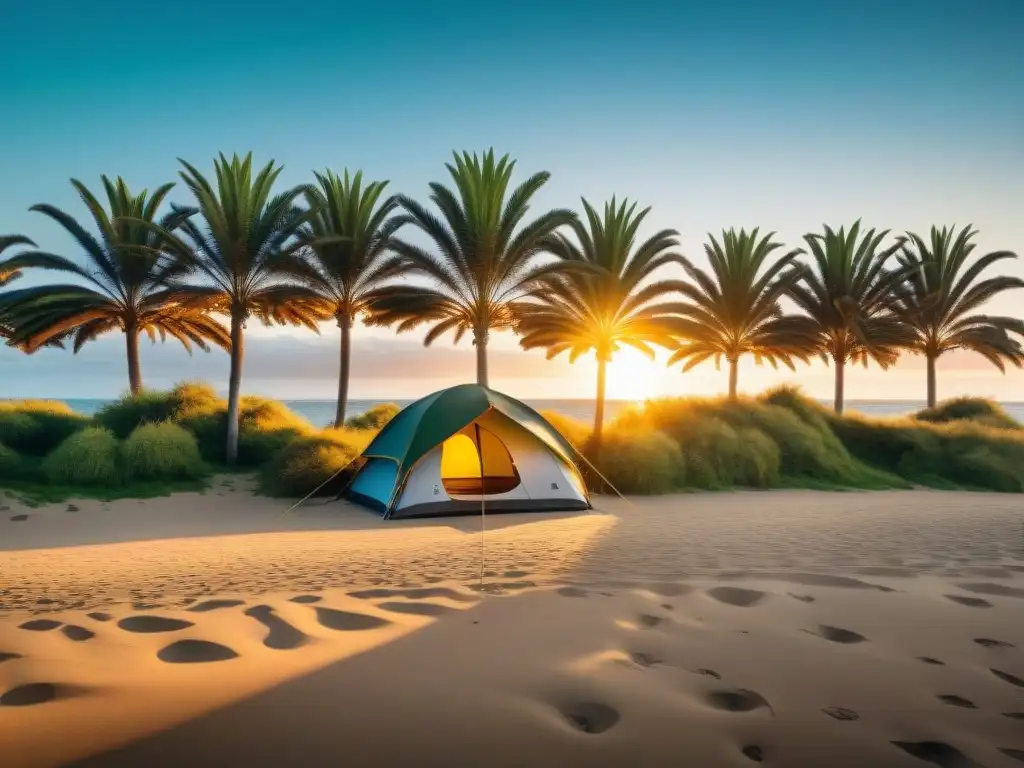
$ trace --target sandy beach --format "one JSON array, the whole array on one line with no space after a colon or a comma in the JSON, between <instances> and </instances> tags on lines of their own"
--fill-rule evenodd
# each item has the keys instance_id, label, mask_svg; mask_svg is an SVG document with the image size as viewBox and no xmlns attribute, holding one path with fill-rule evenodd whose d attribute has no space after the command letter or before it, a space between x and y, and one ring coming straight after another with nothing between
<instances>
[{"instance_id":1,"label":"sandy beach","mask_svg":"<svg viewBox=\"0 0 1024 768\"><path fill-rule=\"evenodd\" d=\"M318 501L282 517L288 504L254 495L246 480L226 477L207 492L142 501L86 501L32 508L0 496L0 765L12 768L59 766L680 766L1011 766L1024 764L1024 505L1017 496L918 491L884 493L758 492L599 500L593 513L491 516L483 533L479 517L385 522L347 503Z\"/></svg>"}]
</instances>

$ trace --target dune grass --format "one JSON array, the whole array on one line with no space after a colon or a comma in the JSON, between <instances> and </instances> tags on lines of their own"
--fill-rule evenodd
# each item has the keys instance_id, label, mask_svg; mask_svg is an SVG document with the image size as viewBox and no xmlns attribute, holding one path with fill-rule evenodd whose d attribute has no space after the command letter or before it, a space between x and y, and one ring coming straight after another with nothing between
<instances>
[{"instance_id":1,"label":"dune grass","mask_svg":"<svg viewBox=\"0 0 1024 768\"><path fill-rule=\"evenodd\" d=\"M267 495L283 497L301 497L314 492L318 495L335 494L343 488L349 476L344 470L350 467L362 449L358 444L348 440L342 430L325 430L319 435L302 437L293 441L277 454L261 471L259 476L260 490Z\"/></svg>"},{"instance_id":2,"label":"dune grass","mask_svg":"<svg viewBox=\"0 0 1024 768\"><path fill-rule=\"evenodd\" d=\"M170 421L146 423L135 428L129 436L120 446L119 460L123 477L129 480L158 481L195 480L205 476L208 470L201 457L196 437L182 427Z\"/></svg>"},{"instance_id":3,"label":"dune grass","mask_svg":"<svg viewBox=\"0 0 1024 768\"><path fill-rule=\"evenodd\" d=\"M626 411L606 425L602 446L592 443L590 426L555 412L543 414L620 492L642 494L741 488L888 489L914 486L1024 493L1024 431L996 404L974 398L960 398L908 417L879 419L853 414L838 416L789 386L733 402L720 398L663 398ZM35 401L0 403L0 484L26 497L51 501L76 496L141 498L199 486L211 472L222 471L227 405L208 384L183 383L165 392L148 392L111 403L90 419L73 413L64 404ZM257 471L261 492L276 496L304 496L353 461L398 409L387 403L349 420L343 428L318 429L279 402L252 396L241 399L239 471ZM321 492L335 493L347 479L345 472ZM598 491L604 487L598 475L587 468L588 482Z\"/></svg>"},{"instance_id":4,"label":"dune grass","mask_svg":"<svg viewBox=\"0 0 1024 768\"><path fill-rule=\"evenodd\" d=\"M345 421L345 428L356 430L381 430L401 409L396 403L384 403L373 406L363 413L349 418Z\"/></svg>"}]
</instances>

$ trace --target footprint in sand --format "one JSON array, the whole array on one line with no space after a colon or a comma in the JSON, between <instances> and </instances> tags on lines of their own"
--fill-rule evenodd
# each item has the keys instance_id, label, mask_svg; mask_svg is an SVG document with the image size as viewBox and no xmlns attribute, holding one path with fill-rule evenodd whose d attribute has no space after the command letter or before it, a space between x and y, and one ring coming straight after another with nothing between
<instances>
[{"instance_id":1,"label":"footprint in sand","mask_svg":"<svg viewBox=\"0 0 1024 768\"><path fill-rule=\"evenodd\" d=\"M95 633L88 629L77 625L66 625L60 630L64 635L73 641L80 642L86 641L96 636Z\"/></svg>"},{"instance_id":2,"label":"footprint in sand","mask_svg":"<svg viewBox=\"0 0 1024 768\"><path fill-rule=\"evenodd\" d=\"M274 613L274 609L267 605L259 605L245 610L244 615L255 619L267 627L268 633L263 642L266 647L277 650L289 650L297 648L309 642L310 638L305 634Z\"/></svg>"},{"instance_id":3,"label":"footprint in sand","mask_svg":"<svg viewBox=\"0 0 1024 768\"><path fill-rule=\"evenodd\" d=\"M946 743L933 741L914 742L892 741L891 743L905 752L919 759L939 766L943 768L968 768L977 767L976 763L954 747Z\"/></svg>"},{"instance_id":4,"label":"footprint in sand","mask_svg":"<svg viewBox=\"0 0 1024 768\"><path fill-rule=\"evenodd\" d=\"M561 710L564 717L577 729L587 734L599 734L609 730L619 721L620 717L618 711L608 705L591 702L581 702Z\"/></svg>"},{"instance_id":5,"label":"footprint in sand","mask_svg":"<svg viewBox=\"0 0 1024 768\"><path fill-rule=\"evenodd\" d=\"M28 514L19 514L11 517L10 520L16 522L20 522L27 521L29 516Z\"/></svg>"},{"instance_id":6,"label":"footprint in sand","mask_svg":"<svg viewBox=\"0 0 1024 768\"><path fill-rule=\"evenodd\" d=\"M582 598L587 597L588 593L587 591L581 588L572 586L565 586L567 587L562 587L555 590L556 594L564 597L577 598Z\"/></svg>"},{"instance_id":7,"label":"footprint in sand","mask_svg":"<svg viewBox=\"0 0 1024 768\"><path fill-rule=\"evenodd\" d=\"M643 614L638 617L638 621L644 628L655 628L666 620L664 618L647 614Z\"/></svg>"},{"instance_id":8,"label":"footprint in sand","mask_svg":"<svg viewBox=\"0 0 1024 768\"><path fill-rule=\"evenodd\" d=\"M88 618L98 622L107 622L112 620L114 618L110 614L103 612L93 612L86 614Z\"/></svg>"},{"instance_id":9,"label":"footprint in sand","mask_svg":"<svg viewBox=\"0 0 1024 768\"><path fill-rule=\"evenodd\" d=\"M839 707L829 707L821 709L823 710L821 711L834 719L842 721L855 721L859 719L859 714L856 712L850 709Z\"/></svg>"},{"instance_id":10,"label":"footprint in sand","mask_svg":"<svg viewBox=\"0 0 1024 768\"><path fill-rule=\"evenodd\" d=\"M62 626L63 622L50 619L38 619L31 620L22 624L17 628L30 631L50 631Z\"/></svg>"},{"instance_id":11,"label":"footprint in sand","mask_svg":"<svg viewBox=\"0 0 1024 768\"><path fill-rule=\"evenodd\" d=\"M1002 716L1010 719L1019 720L1024 720L1024 712L1006 712L1001 714Z\"/></svg>"},{"instance_id":12,"label":"footprint in sand","mask_svg":"<svg viewBox=\"0 0 1024 768\"><path fill-rule=\"evenodd\" d=\"M521 578L530 575L529 572L520 570L510 570L503 573L503 578Z\"/></svg>"},{"instance_id":13,"label":"footprint in sand","mask_svg":"<svg viewBox=\"0 0 1024 768\"><path fill-rule=\"evenodd\" d=\"M819 625L817 633L810 632L830 641L842 644L854 644L867 641L867 638L854 631L826 625Z\"/></svg>"},{"instance_id":14,"label":"footprint in sand","mask_svg":"<svg viewBox=\"0 0 1024 768\"><path fill-rule=\"evenodd\" d=\"M221 609L229 608L244 605L246 601L234 599L216 599L206 601L193 605L185 610L189 612L203 613Z\"/></svg>"},{"instance_id":15,"label":"footprint in sand","mask_svg":"<svg viewBox=\"0 0 1024 768\"><path fill-rule=\"evenodd\" d=\"M943 694L936 697L945 704L962 708L973 709L977 709L977 706L970 700L955 694Z\"/></svg>"},{"instance_id":16,"label":"footprint in sand","mask_svg":"<svg viewBox=\"0 0 1024 768\"><path fill-rule=\"evenodd\" d=\"M715 690L707 694L707 701L713 707L720 710L740 713L753 711L762 708L772 709L766 699L756 692L744 689L731 689L729 690Z\"/></svg>"},{"instance_id":17,"label":"footprint in sand","mask_svg":"<svg viewBox=\"0 0 1024 768\"><path fill-rule=\"evenodd\" d=\"M326 628L339 631L361 631L379 628L392 623L379 617L343 611L335 609L322 607L315 607L316 616L319 623Z\"/></svg>"},{"instance_id":18,"label":"footprint in sand","mask_svg":"<svg viewBox=\"0 0 1024 768\"><path fill-rule=\"evenodd\" d=\"M975 638L974 642L986 648L997 649L1014 648L1015 646L1008 642L987 638Z\"/></svg>"},{"instance_id":19,"label":"footprint in sand","mask_svg":"<svg viewBox=\"0 0 1024 768\"><path fill-rule=\"evenodd\" d=\"M301 604L310 604L319 602L323 599L321 596L313 595L298 595L288 599L291 602Z\"/></svg>"},{"instance_id":20,"label":"footprint in sand","mask_svg":"<svg viewBox=\"0 0 1024 768\"><path fill-rule=\"evenodd\" d=\"M1017 687L1024 688L1024 680L1010 673L994 669L989 669L993 674L1002 680Z\"/></svg>"},{"instance_id":21,"label":"footprint in sand","mask_svg":"<svg viewBox=\"0 0 1024 768\"><path fill-rule=\"evenodd\" d=\"M23 658L21 654L16 653L12 652L0 652L0 663L12 660Z\"/></svg>"},{"instance_id":22,"label":"footprint in sand","mask_svg":"<svg viewBox=\"0 0 1024 768\"><path fill-rule=\"evenodd\" d=\"M193 622L180 619L150 615L129 616L117 623L118 627L126 631L137 633L159 633L177 631L194 626Z\"/></svg>"},{"instance_id":23,"label":"footprint in sand","mask_svg":"<svg viewBox=\"0 0 1024 768\"><path fill-rule=\"evenodd\" d=\"M789 597L805 603L811 603L815 602L816 598L810 595L800 595L793 593L787 593Z\"/></svg>"},{"instance_id":24,"label":"footprint in sand","mask_svg":"<svg viewBox=\"0 0 1024 768\"><path fill-rule=\"evenodd\" d=\"M1020 749L1000 747L998 748L1000 752L1020 762L1024 763L1024 750Z\"/></svg>"},{"instance_id":25,"label":"footprint in sand","mask_svg":"<svg viewBox=\"0 0 1024 768\"><path fill-rule=\"evenodd\" d=\"M753 762L760 763L764 761L764 752L762 748L756 745L746 745L741 748L741 753L746 757Z\"/></svg>"},{"instance_id":26,"label":"footprint in sand","mask_svg":"<svg viewBox=\"0 0 1024 768\"><path fill-rule=\"evenodd\" d=\"M33 683L20 686L9 690L0 697L0 706L30 706L44 703L54 700L57 696L58 691L56 685L49 683Z\"/></svg>"},{"instance_id":27,"label":"footprint in sand","mask_svg":"<svg viewBox=\"0 0 1024 768\"><path fill-rule=\"evenodd\" d=\"M944 596L959 604L970 607L983 608L988 608L992 607L992 603L984 599L958 595L952 595L948 594Z\"/></svg>"},{"instance_id":28,"label":"footprint in sand","mask_svg":"<svg viewBox=\"0 0 1024 768\"><path fill-rule=\"evenodd\" d=\"M747 607L755 605L762 601L767 596L763 591L727 586L722 586L713 588L707 591L708 595L717 601L723 603L737 607Z\"/></svg>"},{"instance_id":29,"label":"footprint in sand","mask_svg":"<svg viewBox=\"0 0 1024 768\"><path fill-rule=\"evenodd\" d=\"M1006 585L990 583L971 583L969 584L960 584L959 587L967 591L994 596L1005 597L1024 598L1024 589L1006 586Z\"/></svg>"},{"instance_id":30,"label":"footprint in sand","mask_svg":"<svg viewBox=\"0 0 1024 768\"><path fill-rule=\"evenodd\" d=\"M943 666L946 664L938 659L931 657L923 656L921 657L917 657L919 661L920 661L926 664Z\"/></svg>"},{"instance_id":31,"label":"footprint in sand","mask_svg":"<svg viewBox=\"0 0 1024 768\"><path fill-rule=\"evenodd\" d=\"M233 659L239 656L232 648L209 641L187 639L178 641L160 650L157 654L158 659L167 663L206 663Z\"/></svg>"}]
</instances>

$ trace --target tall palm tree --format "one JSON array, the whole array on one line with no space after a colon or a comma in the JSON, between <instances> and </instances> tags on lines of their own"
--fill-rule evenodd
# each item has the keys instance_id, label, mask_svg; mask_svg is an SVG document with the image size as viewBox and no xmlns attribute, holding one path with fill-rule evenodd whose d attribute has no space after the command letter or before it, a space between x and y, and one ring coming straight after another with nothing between
<instances>
[{"instance_id":1,"label":"tall palm tree","mask_svg":"<svg viewBox=\"0 0 1024 768\"><path fill-rule=\"evenodd\" d=\"M899 253L898 260L912 271L908 278L907 290L901 294L899 303L905 321L913 331L913 339L907 347L925 357L927 364L927 389L928 407L935 407L937 394L936 363L941 355L955 349L969 350L983 356L1001 371L1005 371L1005 363L1009 362L1019 368L1024 366L1024 346L1012 335L1024 336L1024 319L975 313L981 306L1004 291L1024 287L1024 280L1016 276L998 275L979 280L984 271L1001 261L1017 258L1011 251L997 251L981 256L970 263L976 245L971 241L977 233L969 224L958 233L952 228L931 228L929 241L916 234L908 233L908 243Z\"/></svg>"},{"instance_id":2,"label":"tall palm tree","mask_svg":"<svg viewBox=\"0 0 1024 768\"><path fill-rule=\"evenodd\" d=\"M265 323L274 322L305 326L319 333L317 322L329 316L319 297L313 291L295 284L296 279L308 279L314 270L296 253L305 243L295 236L310 214L295 203L307 188L300 185L271 197L272 188L282 169L271 160L253 176L251 152L243 158L236 154L229 161L222 152L214 162L216 188L192 165L179 159L184 169L179 174L195 198L196 213L180 222L180 234L166 230L160 233L167 249L205 281L201 283L176 281L171 295L230 317L230 368L226 449L226 459L230 464L237 460L240 388L244 357L244 325L253 314Z\"/></svg>"},{"instance_id":3,"label":"tall palm tree","mask_svg":"<svg viewBox=\"0 0 1024 768\"><path fill-rule=\"evenodd\" d=\"M172 231L180 225L186 212L173 211L156 220L157 212L174 184L164 184L150 195L144 190L133 196L124 180L102 177L109 213L93 193L78 180L70 180L92 216L98 238L62 209L44 203L30 208L57 222L70 234L82 252L84 264L56 254L36 250L24 252L6 262L8 269L38 268L63 272L81 279L85 285L71 283L49 284L8 292L5 297L6 313L11 330L9 342L31 353L41 346L69 339L76 354L85 344L110 330L125 334L129 387L133 396L141 393L142 381L139 353L139 336L144 333L153 340L171 337L181 342L190 352L193 344L206 352L209 341L226 348L229 342L225 329L199 307L168 295L167 282L183 272L183 266L164 252L153 226Z\"/></svg>"},{"instance_id":4,"label":"tall palm tree","mask_svg":"<svg viewBox=\"0 0 1024 768\"><path fill-rule=\"evenodd\" d=\"M396 231L408 220L405 216L392 216L398 207L397 198L393 196L381 199L388 182L370 182L363 188L361 171L350 177L346 169L343 179L330 171L315 174L319 186L306 191L306 199L313 214L301 236L307 244L313 273L303 282L322 299L329 313L336 321L341 333L338 396L335 425L344 425L349 385L352 324L358 315L366 313L378 289L388 280L402 273L405 260L391 252L392 241Z\"/></svg>"},{"instance_id":5,"label":"tall palm tree","mask_svg":"<svg viewBox=\"0 0 1024 768\"><path fill-rule=\"evenodd\" d=\"M886 249L881 246L890 231L871 229L861 233L861 223L858 219L848 231L842 226L837 232L825 225L823 233L808 233L804 238L811 255L811 268L803 272L803 280L791 289L791 297L806 314L808 324L817 337L819 357L835 366L835 412L842 413L844 406L845 367L847 363L860 363L866 366L872 360L885 370L896 362L903 347L911 341L909 329L895 311L895 293L908 276L909 270L897 264L892 268L886 266L903 245L902 237Z\"/></svg>"},{"instance_id":6,"label":"tall palm tree","mask_svg":"<svg viewBox=\"0 0 1024 768\"><path fill-rule=\"evenodd\" d=\"M546 172L536 173L512 191L509 184L516 163L506 155L497 160L492 149L482 155L454 152L454 163L445 164L456 189L432 182L430 198L440 213L440 218L415 200L403 196L398 199L414 225L431 240L433 251L396 237L391 247L404 259L409 274L425 278L430 285L400 285L380 288L373 303L369 324L384 326L396 324L399 334L425 323L433 324L423 340L426 346L450 330L457 342L470 331L476 348L477 384L488 385L487 346L490 330L514 328L516 304L544 277L558 266L538 264L534 257L542 252L547 237L576 218L573 212L561 209L551 210L530 221L525 221L531 199L551 176Z\"/></svg>"},{"instance_id":7,"label":"tall palm tree","mask_svg":"<svg viewBox=\"0 0 1024 768\"><path fill-rule=\"evenodd\" d=\"M705 249L711 271L700 269L687 262L685 268L693 283L685 283L682 289L686 302L673 308L683 318L680 325L681 343L668 361L669 366L683 360L683 371L688 371L711 358L719 368L723 357L729 365L729 398L737 399L739 359L746 354L753 355L758 364L766 361L774 367L781 363L794 370L794 360L807 361L813 350L813 339L802 319L782 314L780 301L800 278L800 269L794 266L802 250L792 249L774 260L770 258L783 244L772 240L774 231L759 238L759 227L750 231L730 229L723 232L721 242L710 234Z\"/></svg>"},{"instance_id":8,"label":"tall palm tree","mask_svg":"<svg viewBox=\"0 0 1024 768\"><path fill-rule=\"evenodd\" d=\"M547 348L547 360L568 351L570 362L593 350L597 361L596 409L593 436L595 445L599 447L603 431L607 364L624 344L654 358L653 345L673 347L675 317L665 314L656 302L680 289L680 282L666 279L648 282L658 269L672 263L685 264L685 258L671 250L678 246L677 231L665 228L638 244L636 234L651 208L636 211L637 204L613 199L604 206L603 217L584 199L585 223L577 219L570 224L576 242L559 232L550 237L545 247L568 264L584 264L590 269L561 272L549 276L532 294L533 301L520 304L518 330L523 335L519 343L524 349Z\"/></svg>"}]
</instances>

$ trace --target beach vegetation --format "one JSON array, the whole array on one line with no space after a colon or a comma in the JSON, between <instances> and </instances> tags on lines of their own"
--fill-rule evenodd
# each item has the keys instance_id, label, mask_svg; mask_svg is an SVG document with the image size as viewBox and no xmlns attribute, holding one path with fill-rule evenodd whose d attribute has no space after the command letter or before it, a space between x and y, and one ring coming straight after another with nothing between
<instances>
[{"instance_id":1,"label":"beach vegetation","mask_svg":"<svg viewBox=\"0 0 1024 768\"><path fill-rule=\"evenodd\" d=\"M405 272L405 260L392 251L392 242L396 232L410 220L408 216L396 214L399 209L397 196L382 197L388 181L368 182L364 187L361 171L350 177L346 169L343 178L329 170L324 173L315 173L317 184L308 188L305 195L311 215L299 232L299 238L308 245L305 251L311 268L310 274L296 275L302 284L320 297L340 331L338 393L334 427L345 426L351 362L351 327L358 317L366 315L379 289Z\"/></svg>"},{"instance_id":2,"label":"beach vegetation","mask_svg":"<svg viewBox=\"0 0 1024 768\"><path fill-rule=\"evenodd\" d=\"M311 435L294 440L262 468L259 478L261 491L271 496L302 497L315 491L319 495L337 494L344 486L349 476L344 472L359 455L361 449L357 444L346 439L345 435L332 430L326 430L321 434Z\"/></svg>"},{"instance_id":3,"label":"beach vegetation","mask_svg":"<svg viewBox=\"0 0 1024 768\"><path fill-rule=\"evenodd\" d=\"M638 244L637 233L651 209L637 210L637 204L611 198L600 215L586 200L582 200L586 221L577 219L569 223L574 239L557 232L551 235L544 245L564 263L586 267L550 274L519 306L517 326L522 349L545 348L547 360L566 352L570 363L593 351L597 366L594 426L592 432L593 450L599 450L604 423L607 367L615 353L626 345L654 359L654 347L675 348L680 320L666 310L667 300L686 286L680 280L654 279L655 273L670 264L685 265L689 264L676 250L678 246L678 231L663 228Z\"/></svg>"},{"instance_id":4,"label":"beach vegetation","mask_svg":"<svg viewBox=\"0 0 1024 768\"><path fill-rule=\"evenodd\" d=\"M400 412L401 408L396 403L381 403L373 406L362 413L347 419L344 424L346 428L354 430L380 430Z\"/></svg>"},{"instance_id":5,"label":"beach vegetation","mask_svg":"<svg viewBox=\"0 0 1024 768\"><path fill-rule=\"evenodd\" d=\"M456 343L469 333L476 351L476 383L489 385L487 350L490 331L515 328L518 304L545 278L565 266L539 262L536 257L545 251L545 242L560 228L575 220L576 214L566 209L549 210L532 219L525 219L532 200L548 181L550 173L537 172L513 189L510 184L516 162L506 155L499 158L490 150L482 154L454 153L452 162L445 165L455 189L434 181L429 198L437 213L410 197L400 195L399 202L411 224L431 245L425 248L399 236L392 241L392 250L403 259L402 272L408 277L420 278L419 282L405 281L380 288L374 295L368 324L394 328L400 334L425 324L431 326L423 338L425 347L451 331Z\"/></svg>"},{"instance_id":6,"label":"beach vegetation","mask_svg":"<svg viewBox=\"0 0 1024 768\"><path fill-rule=\"evenodd\" d=\"M991 400L983 398L965 396L947 400L936 406L924 409L916 413L914 417L918 420L933 423L946 423L964 421L972 421L986 426L1005 429L1024 429L1024 425L1009 415L1003 407Z\"/></svg>"},{"instance_id":7,"label":"beach vegetation","mask_svg":"<svg viewBox=\"0 0 1024 768\"><path fill-rule=\"evenodd\" d=\"M113 486L121 484L118 462L119 447L117 439L113 432L102 427L90 426L71 435L54 450L43 462L43 470L47 479L54 484L72 486Z\"/></svg>"},{"instance_id":8,"label":"beach vegetation","mask_svg":"<svg viewBox=\"0 0 1024 768\"><path fill-rule=\"evenodd\" d=\"M31 353L45 345L68 345L76 354L86 344L113 330L125 335L129 391L137 395L143 389L138 339L144 334L152 341L176 338L190 353L193 346L207 352L212 344L228 350L231 341L225 328L200 306L167 290L168 283L188 272L188 266L163 251L161 239L153 230L175 231L190 213L177 207L158 218L158 212L174 183L165 184L149 195L145 190L134 196L120 177L115 181L102 176L109 211L80 180L70 181L90 212L97 235L60 208L45 203L31 207L60 225L73 239L82 258L73 258L38 250L24 251L6 262L8 270L39 269L64 273L79 279L80 283L48 283L5 292L0 310L11 344Z\"/></svg>"},{"instance_id":9,"label":"beach vegetation","mask_svg":"<svg viewBox=\"0 0 1024 768\"><path fill-rule=\"evenodd\" d=\"M123 477L128 480L164 481L198 479L207 474L207 469L201 457L196 437L180 426L170 421L143 424L136 428L120 446L120 460Z\"/></svg>"},{"instance_id":10,"label":"beach vegetation","mask_svg":"<svg viewBox=\"0 0 1024 768\"><path fill-rule=\"evenodd\" d=\"M1015 275L995 274L982 279L982 273L998 264L1018 258L1012 251L997 251L972 259L977 231L967 226L958 232L952 228L931 228L929 240L911 232L897 259L909 270L906 287L895 296L898 313L913 335L905 348L925 357L927 371L927 408L935 408L937 400L937 361L942 355L955 350L965 350L979 354L1002 372L1008 363L1018 368L1024 367L1024 318L978 313L981 307L1000 294L1013 289L1024 288L1024 279Z\"/></svg>"},{"instance_id":11,"label":"beach vegetation","mask_svg":"<svg viewBox=\"0 0 1024 768\"><path fill-rule=\"evenodd\" d=\"M718 369L724 359L729 369L728 396L734 401L738 396L738 367L741 356L752 355L757 364L767 362L775 368L781 363L794 370L794 360L805 362L816 349L816 339L805 317L783 314L780 303L804 274L796 260L803 251L796 249L773 258L782 244L773 240L774 232L759 238L759 228L749 232L730 230L722 232L721 242L711 234L705 248L710 270L699 269L686 261L685 268L692 282L682 282L678 288L685 301L665 306L681 315L675 328L679 341L667 364L681 363L684 373L710 359Z\"/></svg>"},{"instance_id":12,"label":"beach vegetation","mask_svg":"<svg viewBox=\"0 0 1024 768\"><path fill-rule=\"evenodd\" d=\"M817 339L819 356L834 367L834 411L842 414L845 401L845 368L847 364L861 364L866 367L871 360L885 370L895 364L902 350L913 341L914 333L896 309L893 296L906 280L914 267L893 263L893 257L904 246L902 238L883 248L889 230L862 230L859 219L848 230L841 226L837 232L827 225L822 233L810 233L804 236L810 255L810 269L802 268L802 280L790 288L789 295L803 312Z\"/></svg>"}]
</instances>

